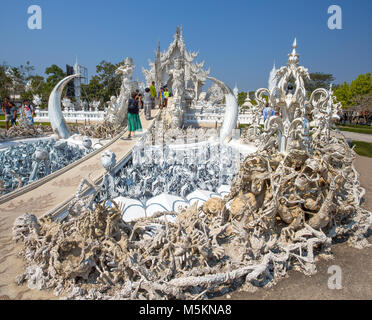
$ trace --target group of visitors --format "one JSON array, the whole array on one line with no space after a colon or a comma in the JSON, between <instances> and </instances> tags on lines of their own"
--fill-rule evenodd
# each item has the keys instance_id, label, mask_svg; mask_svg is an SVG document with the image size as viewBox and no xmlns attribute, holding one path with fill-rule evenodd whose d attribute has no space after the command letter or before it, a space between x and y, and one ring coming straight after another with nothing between
<instances>
[{"instance_id":1,"label":"group of visitors","mask_svg":"<svg viewBox=\"0 0 372 320\"><path fill-rule=\"evenodd\" d=\"M365 125L372 126L372 112L367 110L361 111L354 110L350 109L349 110L345 109L347 110L342 110L342 113L339 121L338 122L339 124L348 125Z\"/></svg>"},{"instance_id":2,"label":"group of visitors","mask_svg":"<svg viewBox=\"0 0 372 320\"><path fill-rule=\"evenodd\" d=\"M2 112L5 116L5 127L7 131L9 130L10 126L14 126L16 125L17 118L18 114L18 109L15 103L11 102L9 97L5 97L4 101L2 105ZM33 125L34 123L34 109L33 107L28 100L24 100L22 106L22 113L25 120L28 125ZM9 124L10 121L10 125Z\"/></svg>"},{"instance_id":3,"label":"group of visitors","mask_svg":"<svg viewBox=\"0 0 372 320\"><path fill-rule=\"evenodd\" d=\"M128 102L128 138L131 138L135 131L142 131L142 126L139 115L139 110L144 108L144 113L147 120L151 120L151 110L155 108L156 100L158 100L158 104L160 109L166 108L170 94L166 86L161 87L160 91L158 94L155 86L155 82L153 81L151 86L145 89L143 96L138 89L130 95L131 97Z\"/></svg>"},{"instance_id":4,"label":"group of visitors","mask_svg":"<svg viewBox=\"0 0 372 320\"><path fill-rule=\"evenodd\" d=\"M263 113L264 121L268 120L266 119L272 116L275 116L276 114L275 110L269 107L269 105L266 105L266 106L263 111Z\"/></svg>"}]
</instances>

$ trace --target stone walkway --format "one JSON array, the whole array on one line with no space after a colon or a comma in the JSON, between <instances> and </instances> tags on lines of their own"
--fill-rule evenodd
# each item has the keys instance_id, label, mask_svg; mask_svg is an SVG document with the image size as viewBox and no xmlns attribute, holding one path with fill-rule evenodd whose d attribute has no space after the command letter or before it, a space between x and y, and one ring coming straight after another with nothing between
<instances>
[{"instance_id":1,"label":"stone walkway","mask_svg":"<svg viewBox=\"0 0 372 320\"><path fill-rule=\"evenodd\" d=\"M19 245L15 245L12 240L12 227L16 218L26 213L33 213L35 216L40 217L49 212L68 200L76 192L81 180L91 174L91 177L94 181L104 175L105 171L101 164L101 156L104 151L108 149L116 154L117 163L128 154L138 140L147 130L151 125L154 120L146 121L142 110L140 116L143 129L141 134L136 133L135 138L127 139L127 132L120 138L108 147L103 147L99 153L83 162L73 168L40 186L13 199L0 205L0 299L4 298L19 299L51 299L55 298L52 294L33 290L32 292L25 286L18 287L14 282L15 277L23 271L23 261L15 256L19 250ZM153 110L151 115L155 116L159 110Z\"/></svg>"},{"instance_id":2,"label":"stone walkway","mask_svg":"<svg viewBox=\"0 0 372 320\"><path fill-rule=\"evenodd\" d=\"M372 143L372 134L365 134L352 132L344 131L340 131L347 139L351 139L357 141L361 141L365 142Z\"/></svg>"}]
</instances>

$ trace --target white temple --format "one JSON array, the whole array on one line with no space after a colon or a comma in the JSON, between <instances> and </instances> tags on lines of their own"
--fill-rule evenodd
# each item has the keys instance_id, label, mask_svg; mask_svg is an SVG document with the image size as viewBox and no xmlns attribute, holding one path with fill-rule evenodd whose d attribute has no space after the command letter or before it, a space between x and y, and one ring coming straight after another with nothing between
<instances>
[{"instance_id":1,"label":"white temple","mask_svg":"<svg viewBox=\"0 0 372 320\"><path fill-rule=\"evenodd\" d=\"M177 30L173 41L169 46L167 52L160 52L160 40L159 42L155 62L149 61L150 69L148 70L143 68L142 70L146 79L147 86L150 86L154 80L158 91L163 86L167 86L170 91L172 89L173 81L173 77L170 71L174 69L175 59L182 59L184 66L184 76L186 96L188 100L193 99L197 100L201 91L201 87L205 84L206 78L209 74L211 70L203 70L204 62L198 63L194 63L194 59L198 56L198 52L187 52L181 28L177 26Z\"/></svg>"}]
</instances>

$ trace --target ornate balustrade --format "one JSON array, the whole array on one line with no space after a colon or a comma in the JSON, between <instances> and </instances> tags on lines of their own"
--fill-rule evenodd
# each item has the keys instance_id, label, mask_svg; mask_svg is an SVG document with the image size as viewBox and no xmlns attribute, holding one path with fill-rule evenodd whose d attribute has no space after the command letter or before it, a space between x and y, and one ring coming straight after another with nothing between
<instances>
[{"instance_id":1,"label":"ornate balustrade","mask_svg":"<svg viewBox=\"0 0 372 320\"><path fill-rule=\"evenodd\" d=\"M104 111L62 111L64 117L67 122L86 121L91 121L96 122L103 121L106 114L106 112ZM49 119L48 110L36 110L36 114L35 121L39 122L48 121L49 121Z\"/></svg>"},{"instance_id":2,"label":"ornate balustrade","mask_svg":"<svg viewBox=\"0 0 372 320\"><path fill-rule=\"evenodd\" d=\"M185 113L184 118L184 122L187 123L221 123L223 122L224 112L219 113L201 112L197 112L193 113ZM252 115L248 113L239 113L238 118L238 123L241 124L251 124L253 119L252 120Z\"/></svg>"}]
</instances>

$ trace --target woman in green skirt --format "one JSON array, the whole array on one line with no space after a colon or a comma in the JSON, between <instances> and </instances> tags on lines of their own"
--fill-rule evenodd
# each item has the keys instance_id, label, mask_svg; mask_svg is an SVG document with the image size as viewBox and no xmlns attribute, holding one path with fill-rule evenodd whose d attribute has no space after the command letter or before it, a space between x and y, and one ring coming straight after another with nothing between
<instances>
[{"instance_id":1,"label":"woman in green skirt","mask_svg":"<svg viewBox=\"0 0 372 320\"><path fill-rule=\"evenodd\" d=\"M137 95L136 91L131 94L131 97L128 102L128 129L129 135L128 133L128 138L131 138L131 134L135 132L136 131L141 131L142 127L139 115L139 110L138 101L135 99Z\"/></svg>"}]
</instances>

